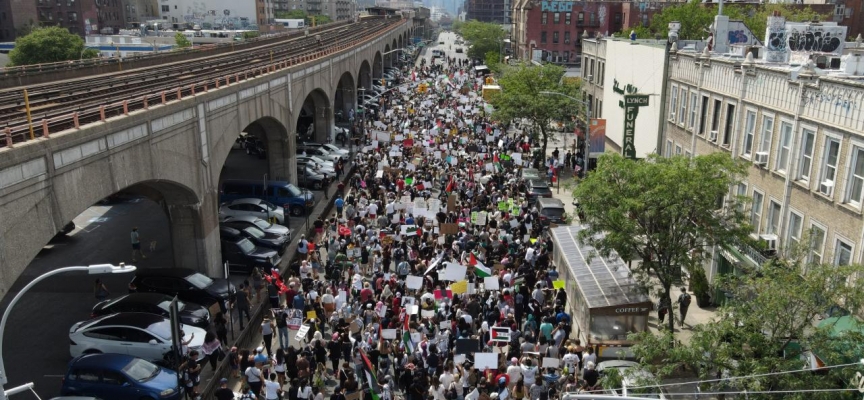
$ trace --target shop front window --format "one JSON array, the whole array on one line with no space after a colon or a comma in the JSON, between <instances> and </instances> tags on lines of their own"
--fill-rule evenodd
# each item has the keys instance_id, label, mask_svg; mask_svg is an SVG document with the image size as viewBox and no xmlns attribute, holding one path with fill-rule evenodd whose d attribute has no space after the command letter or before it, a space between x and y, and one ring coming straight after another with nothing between
<instances>
[{"instance_id":1,"label":"shop front window","mask_svg":"<svg viewBox=\"0 0 864 400\"><path fill-rule=\"evenodd\" d=\"M590 319L590 328L589 330L591 342L618 341L622 341L627 340L627 334L641 332L646 330L648 315L592 315Z\"/></svg>"}]
</instances>

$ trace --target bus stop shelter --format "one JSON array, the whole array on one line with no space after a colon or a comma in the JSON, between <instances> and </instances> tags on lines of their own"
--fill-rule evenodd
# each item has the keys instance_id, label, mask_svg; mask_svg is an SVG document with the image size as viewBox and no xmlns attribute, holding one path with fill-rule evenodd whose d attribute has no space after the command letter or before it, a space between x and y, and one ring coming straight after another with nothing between
<instances>
[{"instance_id":1,"label":"bus stop shelter","mask_svg":"<svg viewBox=\"0 0 864 400\"><path fill-rule=\"evenodd\" d=\"M559 280L564 280L567 297L567 308L574 322L574 330L581 341L595 348L598 358L629 358L633 356L628 350L633 343L627 340L628 334L647 330L648 316L653 307L646 290L631 277L629 268L617 255L609 258L602 257L592 246L581 242L578 236L583 229L582 225L559 226L550 230L554 245L553 262L560 276Z\"/></svg>"}]
</instances>

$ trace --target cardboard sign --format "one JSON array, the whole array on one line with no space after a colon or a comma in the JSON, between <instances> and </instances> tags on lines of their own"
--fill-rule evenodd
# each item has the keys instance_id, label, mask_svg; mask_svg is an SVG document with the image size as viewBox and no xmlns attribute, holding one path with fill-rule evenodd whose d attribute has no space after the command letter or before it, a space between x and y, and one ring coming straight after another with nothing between
<instances>
[{"instance_id":1,"label":"cardboard sign","mask_svg":"<svg viewBox=\"0 0 864 400\"><path fill-rule=\"evenodd\" d=\"M406 287L409 289L418 290L422 288L423 284L423 278L419 276L408 275L406 278Z\"/></svg>"},{"instance_id":2,"label":"cardboard sign","mask_svg":"<svg viewBox=\"0 0 864 400\"><path fill-rule=\"evenodd\" d=\"M448 212L452 212L457 211L456 207L457 195L455 194L451 194L447 199L447 210Z\"/></svg>"},{"instance_id":3,"label":"cardboard sign","mask_svg":"<svg viewBox=\"0 0 864 400\"><path fill-rule=\"evenodd\" d=\"M467 271L467 267L456 263L447 262L445 270L445 280L454 281L460 281L464 279L466 275Z\"/></svg>"},{"instance_id":4,"label":"cardboard sign","mask_svg":"<svg viewBox=\"0 0 864 400\"><path fill-rule=\"evenodd\" d=\"M458 234L459 230L458 224L456 223L442 223L440 227L440 230L441 234Z\"/></svg>"},{"instance_id":5,"label":"cardboard sign","mask_svg":"<svg viewBox=\"0 0 864 400\"><path fill-rule=\"evenodd\" d=\"M439 329L443 330L450 329L451 329L452 326L451 321L447 320L449 321L440 321L439 324Z\"/></svg>"},{"instance_id":6,"label":"cardboard sign","mask_svg":"<svg viewBox=\"0 0 864 400\"><path fill-rule=\"evenodd\" d=\"M317 319L317 316L316 311L312 310L314 311L308 311L306 314L307 319Z\"/></svg>"},{"instance_id":7,"label":"cardboard sign","mask_svg":"<svg viewBox=\"0 0 864 400\"><path fill-rule=\"evenodd\" d=\"M466 354L456 354L453 359L453 363L457 365L461 365L465 362L466 358Z\"/></svg>"},{"instance_id":8,"label":"cardboard sign","mask_svg":"<svg viewBox=\"0 0 864 400\"><path fill-rule=\"evenodd\" d=\"M498 277L484 277L484 286L486 290L499 290L500 288L499 281Z\"/></svg>"},{"instance_id":9,"label":"cardboard sign","mask_svg":"<svg viewBox=\"0 0 864 400\"><path fill-rule=\"evenodd\" d=\"M381 332L381 338L384 339L390 340L398 338L397 337L397 329L382 329Z\"/></svg>"},{"instance_id":10,"label":"cardboard sign","mask_svg":"<svg viewBox=\"0 0 864 400\"><path fill-rule=\"evenodd\" d=\"M433 310L422 310L420 316L421 314L421 318L433 318L435 315L435 311Z\"/></svg>"},{"instance_id":11,"label":"cardboard sign","mask_svg":"<svg viewBox=\"0 0 864 400\"><path fill-rule=\"evenodd\" d=\"M560 360L559 358L551 357L544 357L542 361L542 367L545 368L558 368L560 365Z\"/></svg>"},{"instance_id":12,"label":"cardboard sign","mask_svg":"<svg viewBox=\"0 0 864 400\"><path fill-rule=\"evenodd\" d=\"M468 281L466 280L461 280L463 281L456 282L450 285L450 290L451 290L453 294L463 294L467 292L468 290Z\"/></svg>"},{"instance_id":13,"label":"cardboard sign","mask_svg":"<svg viewBox=\"0 0 864 400\"><path fill-rule=\"evenodd\" d=\"M302 325L295 336L295 340L301 341L304 340L308 333L311 327L308 325Z\"/></svg>"}]
</instances>

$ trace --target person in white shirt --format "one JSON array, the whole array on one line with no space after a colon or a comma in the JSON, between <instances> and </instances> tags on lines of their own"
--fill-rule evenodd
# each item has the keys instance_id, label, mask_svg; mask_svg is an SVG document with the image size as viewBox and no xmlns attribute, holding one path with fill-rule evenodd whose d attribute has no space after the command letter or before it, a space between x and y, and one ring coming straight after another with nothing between
<instances>
[{"instance_id":1,"label":"person in white shirt","mask_svg":"<svg viewBox=\"0 0 864 400\"><path fill-rule=\"evenodd\" d=\"M298 400L300 399L307 400L311 400L312 398L312 388L304 383L303 386L299 386L295 389L296 388L292 388L292 390L297 390L297 396Z\"/></svg>"},{"instance_id":2,"label":"person in white shirt","mask_svg":"<svg viewBox=\"0 0 864 400\"><path fill-rule=\"evenodd\" d=\"M521 368L523 382L526 387L529 387L534 384L536 379L537 369L533 364L533 361L527 357L523 357Z\"/></svg>"},{"instance_id":3,"label":"person in white shirt","mask_svg":"<svg viewBox=\"0 0 864 400\"><path fill-rule=\"evenodd\" d=\"M277 380L277 376L275 373L271 373L269 379L264 381L264 385L265 397L266 400L278 400L280 397L281 388Z\"/></svg>"},{"instance_id":4,"label":"person in white shirt","mask_svg":"<svg viewBox=\"0 0 864 400\"><path fill-rule=\"evenodd\" d=\"M518 358L513 357L509 366L508 366L506 371L509 377L510 387L514 387L517 382L522 378L522 367L520 367Z\"/></svg>"},{"instance_id":5,"label":"person in white shirt","mask_svg":"<svg viewBox=\"0 0 864 400\"><path fill-rule=\"evenodd\" d=\"M569 374L575 374L578 370L579 356L577 355L574 347L570 347L568 353L563 356L562 359L563 364L565 365Z\"/></svg>"}]
</instances>

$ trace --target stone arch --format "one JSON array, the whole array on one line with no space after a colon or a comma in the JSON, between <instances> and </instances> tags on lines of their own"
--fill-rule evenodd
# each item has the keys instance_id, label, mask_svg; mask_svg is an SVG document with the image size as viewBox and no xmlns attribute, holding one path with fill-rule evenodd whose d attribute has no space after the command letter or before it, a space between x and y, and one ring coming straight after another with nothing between
<instances>
[{"instance_id":1,"label":"stone arch","mask_svg":"<svg viewBox=\"0 0 864 400\"><path fill-rule=\"evenodd\" d=\"M392 49L389 44L386 44L384 49L383 58L383 67L387 68L392 67L392 61L394 53L393 54ZM378 74L380 75L375 75L376 79L381 77L382 75Z\"/></svg>"},{"instance_id":2,"label":"stone arch","mask_svg":"<svg viewBox=\"0 0 864 400\"><path fill-rule=\"evenodd\" d=\"M372 69L368 60L363 60L360 67L358 71L357 80L357 88L363 87L367 90L371 90L372 78Z\"/></svg>"},{"instance_id":3,"label":"stone arch","mask_svg":"<svg viewBox=\"0 0 864 400\"><path fill-rule=\"evenodd\" d=\"M345 71L339 78L335 85L336 89L334 95L334 119L337 125L349 123L350 110L355 109L357 102L357 86L355 83L355 79L351 71Z\"/></svg>"},{"instance_id":4,"label":"stone arch","mask_svg":"<svg viewBox=\"0 0 864 400\"><path fill-rule=\"evenodd\" d=\"M404 48L403 43L403 34L400 34L398 37L398 47L396 48Z\"/></svg>"},{"instance_id":5,"label":"stone arch","mask_svg":"<svg viewBox=\"0 0 864 400\"><path fill-rule=\"evenodd\" d=\"M324 90L317 88L307 94L300 108L296 110L296 131L299 139L308 138L315 142L324 143L332 134L331 130L333 125L333 108L331 104L330 97Z\"/></svg>"},{"instance_id":6,"label":"stone arch","mask_svg":"<svg viewBox=\"0 0 864 400\"><path fill-rule=\"evenodd\" d=\"M383 60L382 55L380 51L376 51L373 59L372 70L371 70L373 78L380 78L383 74Z\"/></svg>"},{"instance_id":7,"label":"stone arch","mask_svg":"<svg viewBox=\"0 0 864 400\"><path fill-rule=\"evenodd\" d=\"M293 170L288 160L289 156L287 148L287 144L289 137L288 129L278 118L267 115L256 118L253 114L249 120L240 121L239 130L230 130L225 141L219 144L220 148L214 149L214 157L210 160L214 163L214 171L222 171L235 140L244 132L261 140L265 151L263 158L267 159L269 179L280 180L289 180L293 174ZM220 154L225 156L217 158L215 154Z\"/></svg>"}]
</instances>

